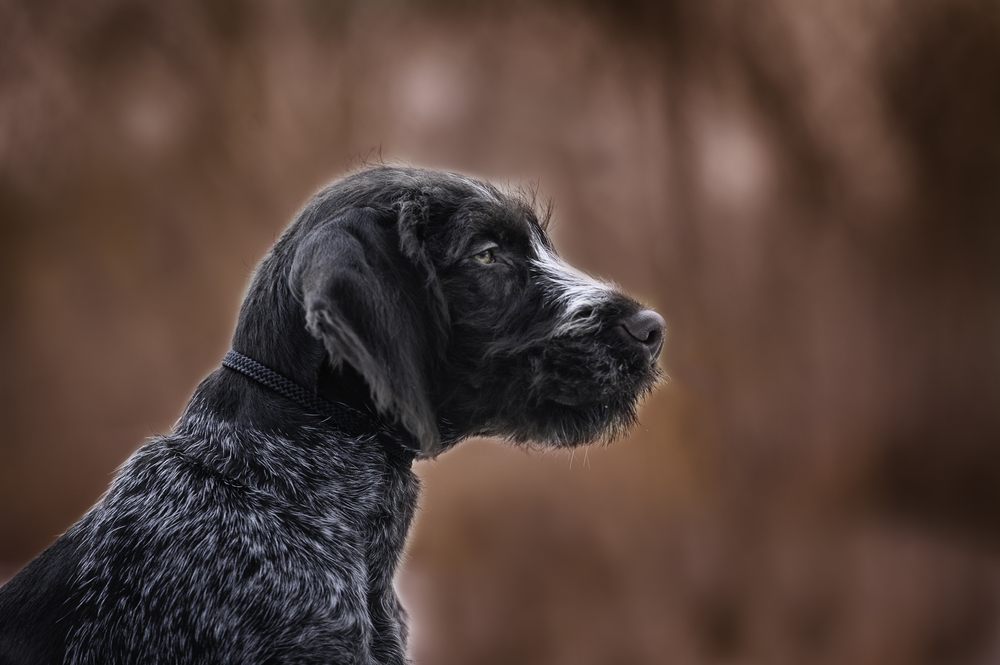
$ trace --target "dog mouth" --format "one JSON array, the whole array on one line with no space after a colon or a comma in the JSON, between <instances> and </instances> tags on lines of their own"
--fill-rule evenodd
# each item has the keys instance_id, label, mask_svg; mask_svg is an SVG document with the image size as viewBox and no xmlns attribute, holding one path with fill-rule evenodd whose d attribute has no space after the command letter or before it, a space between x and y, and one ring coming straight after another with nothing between
<instances>
[{"instance_id":1,"label":"dog mouth","mask_svg":"<svg viewBox=\"0 0 1000 665\"><path fill-rule=\"evenodd\" d=\"M638 408L643 400L662 379L662 369L639 345L623 346L612 329L602 334L546 338L544 342L516 349L511 353L492 355L490 369L477 371L477 376L489 377L478 390L457 390L455 400L468 399L468 394L496 391L496 399L491 402L498 411L488 418L490 432L522 442L533 442L559 448L577 446L620 439L636 424Z\"/></svg>"},{"instance_id":2,"label":"dog mouth","mask_svg":"<svg viewBox=\"0 0 1000 665\"><path fill-rule=\"evenodd\" d=\"M562 391L547 395L537 401L539 406L549 405L555 408L566 411L578 411L590 413L601 412L612 412L627 406L635 407L659 384L663 381L663 373L655 363L648 371L636 377L626 385L617 387L611 390L601 389L592 394L582 391L575 393Z\"/></svg>"},{"instance_id":3,"label":"dog mouth","mask_svg":"<svg viewBox=\"0 0 1000 665\"><path fill-rule=\"evenodd\" d=\"M644 354L623 352L610 346L593 346L592 342L581 347L576 345L567 347L576 353L546 355L533 387L537 405L547 404L564 411L581 411L592 417L596 413L606 412L612 414L621 408L634 407L663 379L663 373L655 356L650 358Z\"/></svg>"}]
</instances>

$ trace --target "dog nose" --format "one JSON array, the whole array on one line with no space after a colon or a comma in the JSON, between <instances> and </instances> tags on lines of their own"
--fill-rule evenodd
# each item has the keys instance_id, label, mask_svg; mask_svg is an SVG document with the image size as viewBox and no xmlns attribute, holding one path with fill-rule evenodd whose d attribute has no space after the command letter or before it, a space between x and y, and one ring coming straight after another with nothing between
<instances>
[{"instance_id":1,"label":"dog nose","mask_svg":"<svg viewBox=\"0 0 1000 665\"><path fill-rule=\"evenodd\" d=\"M649 353L652 360L657 358L662 348L665 328L665 321L656 311L645 309L629 316L622 320L621 325L628 337L642 344Z\"/></svg>"}]
</instances>

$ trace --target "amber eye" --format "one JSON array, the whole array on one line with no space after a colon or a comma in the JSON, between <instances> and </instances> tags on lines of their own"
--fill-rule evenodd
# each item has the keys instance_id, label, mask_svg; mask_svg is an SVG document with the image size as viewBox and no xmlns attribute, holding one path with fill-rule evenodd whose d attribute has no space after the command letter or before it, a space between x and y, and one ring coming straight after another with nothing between
<instances>
[{"instance_id":1,"label":"amber eye","mask_svg":"<svg viewBox=\"0 0 1000 665\"><path fill-rule=\"evenodd\" d=\"M485 265L496 263L495 248L488 248L474 255L473 258L478 262Z\"/></svg>"}]
</instances>

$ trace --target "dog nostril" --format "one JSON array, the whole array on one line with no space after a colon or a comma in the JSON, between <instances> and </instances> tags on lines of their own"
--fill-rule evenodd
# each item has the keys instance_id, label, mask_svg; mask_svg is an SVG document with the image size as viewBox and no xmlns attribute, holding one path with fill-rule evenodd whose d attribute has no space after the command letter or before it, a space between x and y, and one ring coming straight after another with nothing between
<instances>
[{"instance_id":1,"label":"dog nostril","mask_svg":"<svg viewBox=\"0 0 1000 665\"><path fill-rule=\"evenodd\" d=\"M659 314L652 310L646 309L631 315L622 320L621 325L631 338L643 344L649 351L653 358L657 357L662 347L665 325L665 321Z\"/></svg>"}]
</instances>

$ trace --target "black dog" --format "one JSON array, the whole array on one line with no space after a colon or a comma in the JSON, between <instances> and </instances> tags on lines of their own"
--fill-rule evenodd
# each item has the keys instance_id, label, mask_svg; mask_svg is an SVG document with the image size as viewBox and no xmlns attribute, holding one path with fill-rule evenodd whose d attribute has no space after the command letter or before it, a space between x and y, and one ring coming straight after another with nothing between
<instances>
[{"instance_id":1,"label":"black dog","mask_svg":"<svg viewBox=\"0 0 1000 665\"><path fill-rule=\"evenodd\" d=\"M259 267L242 308L230 355L198 388L172 433L146 443L125 463L102 501L0 591L0 663L405 663L406 627L392 581L414 510L418 484L410 466L415 456L433 457L469 435L487 435L564 447L614 438L635 422L637 401L656 383L664 320L606 284L587 277L559 260L529 202L462 175L409 168L377 167L348 176L323 191L308 204Z\"/></svg>"}]
</instances>

